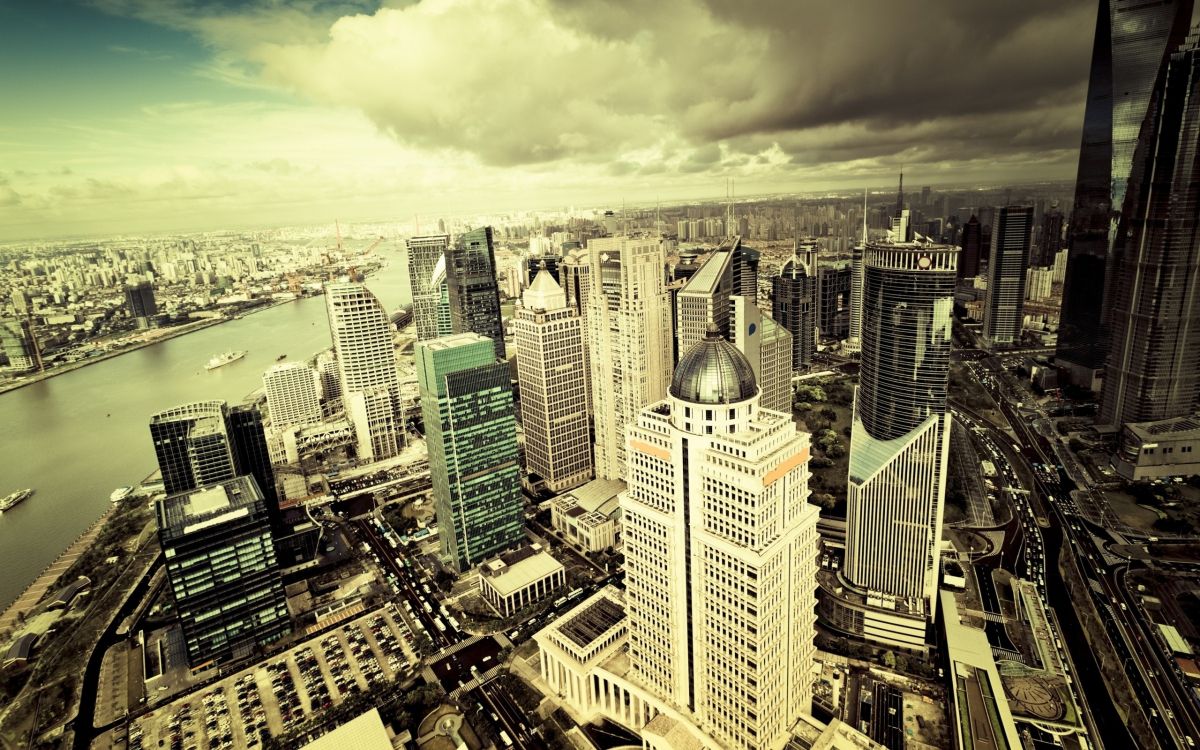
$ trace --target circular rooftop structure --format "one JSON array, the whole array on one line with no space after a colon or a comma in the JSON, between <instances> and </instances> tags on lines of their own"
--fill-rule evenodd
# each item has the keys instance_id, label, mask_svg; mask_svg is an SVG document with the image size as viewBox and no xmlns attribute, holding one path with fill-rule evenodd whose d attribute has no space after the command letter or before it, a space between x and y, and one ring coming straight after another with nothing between
<instances>
[{"instance_id":1,"label":"circular rooftop structure","mask_svg":"<svg viewBox=\"0 0 1200 750\"><path fill-rule=\"evenodd\" d=\"M738 349L722 337L715 326L710 325L705 339L695 344L682 356L674 372L669 393L674 397L687 402L703 404L726 404L744 401L754 396L757 392L755 377L750 363Z\"/></svg>"}]
</instances>

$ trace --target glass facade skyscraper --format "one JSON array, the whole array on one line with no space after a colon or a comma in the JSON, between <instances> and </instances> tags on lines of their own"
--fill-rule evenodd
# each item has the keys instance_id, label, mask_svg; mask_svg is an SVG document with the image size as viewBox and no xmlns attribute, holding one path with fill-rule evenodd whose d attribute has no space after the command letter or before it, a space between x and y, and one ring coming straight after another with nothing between
<instances>
[{"instance_id":1,"label":"glass facade skyscraper","mask_svg":"<svg viewBox=\"0 0 1200 750\"><path fill-rule=\"evenodd\" d=\"M269 510L252 476L241 476L207 487L170 494L156 504L158 530L177 616L183 632L188 662L193 668L210 663L221 663L247 656L290 633L290 621L271 534Z\"/></svg>"},{"instance_id":2,"label":"glass facade skyscraper","mask_svg":"<svg viewBox=\"0 0 1200 750\"><path fill-rule=\"evenodd\" d=\"M1019 342L1023 326L1023 308L1025 295L1027 260L1029 256L1033 225L1033 206L1006 206L998 209L992 234L987 276L988 282L983 325L983 337L988 346L1012 345Z\"/></svg>"},{"instance_id":3,"label":"glass facade skyscraper","mask_svg":"<svg viewBox=\"0 0 1200 750\"><path fill-rule=\"evenodd\" d=\"M417 343L414 351L442 554L448 564L461 572L524 540L515 411L508 363L496 359L493 340L476 333L463 333Z\"/></svg>"},{"instance_id":4,"label":"glass facade skyscraper","mask_svg":"<svg viewBox=\"0 0 1200 750\"><path fill-rule=\"evenodd\" d=\"M1172 55L1161 85L1155 92L1132 166L1113 255L1109 319L1111 341L1098 423L1111 426L1191 415L1200 395L1200 182L1200 114L1195 103L1200 99L1200 37L1193 35L1184 47Z\"/></svg>"},{"instance_id":5,"label":"glass facade skyscraper","mask_svg":"<svg viewBox=\"0 0 1200 750\"><path fill-rule=\"evenodd\" d=\"M459 236L453 246L447 250L445 268L449 299L449 309L453 333L475 332L493 340L496 359L505 359L504 335L494 254L492 227L476 229Z\"/></svg>"},{"instance_id":6,"label":"glass facade skyscraper","mask_svg":"<svg viewBox=\"0 0 1200 750\"><path fill-rule=\"evenodd\" d=\"M1109 342L1105 313L1109 308L1111 251L1117 234L1117 213L1122 206L1143 123L1167 56L1185 39L1192 12L1193 0L1166 0L1150 3L1139 0L1100 0L1095 33L1074 202L1068 234L1068 263L1063 293L1056 361L1078 385L1090 386L1104 363Z\"/></svg>"},{"instance_id":7,"label":"glass facade skyscraper","mask_svg":"<svg viewBox=\"0 0 1200 750\"><path fill-rule=\"evenodd\" d=\"M957 274L959 278L973 278L979 276L981 256L983 251L982 226L977 216L972 215L962 228L962 233L960 242L961 252Z\"/></svg>"},{"instance_id":8,"label":"glass facade skyscraper","mask_svg":"<svg viewBox=\"0 0 1200 750\"><path fill-rule=\"evenodd\" d=\"M442 292L441 284L433 281L435 269L443 258L449 246L449 235L436 235L411 238L406 241L408 256L408 264L415 322L418 340L427 340L438 337L438 308Z\"/></svg>"},{"instance_id":9,"label":"glass facade skyscraper","mask_svg":"<svg viewBox=\"0 0 1200 750\"><path fill-rule=\"evenodd\" d=\"M815 350L815 339L817 308L816 243L796 241L792 256L783 266L779 275L772 278L772 318L792 335L792 371L800 371L810 367Z\"/></svg>"}]
</instances>

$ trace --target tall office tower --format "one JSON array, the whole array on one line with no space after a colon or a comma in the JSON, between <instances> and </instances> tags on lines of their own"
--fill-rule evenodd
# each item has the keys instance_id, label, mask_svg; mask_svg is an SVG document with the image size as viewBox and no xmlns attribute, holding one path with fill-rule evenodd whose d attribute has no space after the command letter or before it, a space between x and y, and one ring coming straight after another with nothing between
<instances>
[{"instance_id":1,"label":"tall office tower","mask_svg":"<svg viewBox=\"0 0 1200 750\"><path fill-rule=\"evenodd\" d=\"M896 611L893 621L902 621L905 614L916 621L910 627L917 643L924 641L924 620L934 615L951 416L946 408L958 247L915 243L869 243L864 254L864 302L860 381L855 398L848 481L846 554L844 573L847 580Z\"/></svg>"},{"instance_id":2,"label":"tall office tower","mask_svg":"<svg viewBox=\"0 0 1200 750\"><path fill-rule=\"evenodd\" d=\"M1192 13L1193 0L1166 0L1150 4L1138 0L1100 0L1091 64L1074 204L1068 231L1068 267L1065 279L1055 362L1077 386L1096 388L1110 342L1105 316L1110 308L1108 269L1112 261L1112 244L1117 237L1117 214L1124 201L1133 160L1152 97L1168 56L1185 38Z\"/></svg>"},{"instance_id":3,"label":"tall office tower","mask_svg":"<svg viewBox=\"0 0 1200 750\"><path fill-rule=\"evenodd\" d=\"M152 283L143 280L125 287L126 302L130 316L135 320L138 328L143 329L157 326L157 308Z\"/></svg>"},{"instance_id":4,"label":"tall office tower","mask_svg":"<svg viewBox=\"0 0 1200 750\"><path fill-rule=\"evenodd\" d=\"M851 264L843 261L832 265L822 266L818 264L816 285L818 302L816 312L816 325L822 339L844 340L849 336L852 271Z\"/></svg>"},{"instance_id":5,"label":"tall office tower","mask_svg":"<svg viewBox=\"0 0 1200 750\"><path fill-rule=\"evenodd\" d=\"M289 362L272 366L262 376L268 412L272 426L276 428L298 425L318 424L322 421L317 375L307 364L300 362Z\"/></svg>"},{"instance_id":6,"label":"tall office tower","mask_svg":"<svg viewBox=\"0 0 1200 750\"><path fill-rule=\"evenodd\" d=\"M447 336L453 332L448 283L446 273L446 259L444 255L435 265L431 278L430 287L437 290L437 294L434 315L436 326L436 337Z\"/></svg>"},{"instance_id":7,"label":"tall office tower","mask_svg":"<svg viewBox=\"0 0 1200 750\"><path fill-rule=\"evenodd\" d=\"M772 278L772 317L791 333L793 346L792 365L793 371L806 370L811 364L815 350L817 294L816 261L818 247L815 241L797 241L794 246L793 255L782 267L779 275Z\"/></svg>"},{"instance_id":8,"label":"tall office tower","mask_svg":"<svg viewBox=\"0 0 1200 750\"><path fill-rule=\"evenodd\" d=\"M20 371L25 371L33 369L37 366L38 358L35 340L32 333L31 324L28 319L6 318L0 320L0 346L7 356L10 368Z\"/></svg>"},{"instance_id":9,"label":"tall office tower","mask_svg":"<svg viewBox=\"0 0 1200 750\"><path fill-rule=\"evenodd\" d=\"M1055 256L1062 248L1063 241L1062 236L1065 218L1062 212L1058 207L1058 201L1053 201L1050 210L1043 215L1037 241L1030 259L1030 266L1045 268L1053 265Z\"/></svg>"},{"instance_id":10,"label":"tall office tower","mask_svg":"<svg viewBox=\"0 0 1200 750\"><path fill-rule=\"evenodd\" d=\"M983 251L982 232L982 226L977 216L972 214L967 223L963 225L960 243L961 251L957 277L965 279L979 277L981 255Z\"/></svg>"},{"instance_id":11,"label":"tall office tower","mask_svg":"<svg viewBox=\"0 0 1200 750\"><path fill-rule=\"evenodd\" d=\"M435 267L442 261L450 243L449 235L440 235L417 237L406 240L411 293L418 340L426 340L438 337L437 310L441 295L441 287L432 283Z\"/></svg>"},{"instance_id":12,"label":"tall office tower","mask_svg":"<svg viewBox=\"0 0 1200 750\"><path fill-rule=\"evenodd\" d=\"M447 564L461 572L505 549L520 543L524 538L515 412L507 362L496 358L493 340L476 333L461 333L416 344L414 353L428 450L441 552Z\"/></svg>"},{"instance_id":13,"label":"tall office tower","mask_svg":"<svg viewBox=\"0 0 1200 750\"><path fill-rule=\"evenodd\" d=\"M504 333L500 308L497 273L494 256L492 227L488 226L459 235L454 245L446 251L446 272L452 329L454 333L474 332L492 339L497 359L505 359Z\"/></svg>"},{"instance_id":14,"label":"tall office tower","mask_svg":"<svg viewBox=\"0 0 1200 750\"><path fill-rule=\"evenodd\" d=\"M333 351L327 351L318 356L316 365L321 389L322 400L329 401L342 398L340 369Z\"/></svg>"},{"instance_id":15,"label":"tall office tower","mask_svg":"<svg viewBox=\"0 0 1200 750\"><path fill-rule=\"evenodd\" d=\"M166 494L173 494L228 480L237 476L233 450L228 432L228 407L225 401L209 401L186 404L158 413L151 417L150 431Z\"/></svg>"},{"instance_id":16,"label":"tall office tower","mask_svg":"<svg viewBox=\"0 0 1200 750\"><path fill-rule=\"evenodd\" d=\"M396 455L401 447L403 424L395 349L388 315L376 298L365 286L355 283L340 283L326 285L327 314L341 378L341 390L347 413L355 429L358 457L365 460L380 459Z\"/></svg>"},{"instance_id":17,"label":"tall office tower","mask_svg":"<svg viewBox=\"0 0 1200 750\"><path fill-rule=\"evenodd\" d=\"M1156 91L1132 165L1111 270L1110 318L1111 344L1097 423L1119 429L1124 424L1166 419L1194 414L1200 394L1200 201L1200 113L1195 105L1200 91L1200 31L1194 31L1183 46L1171 55L1162 83Z\"/></svg>"},{"instance_id":18,"label":"tall office tower","mask_svg":"<svg viewBox=\"0 0 1200 750\"><path fill-rule=\"evenodd\" d=\"M273 517L276 511L276 493L274 475L269 458L261 417L256 407L245 405L229 408L225 402L216 400L182 405L153 415L149 426L157 460L164 484L164 491L170 494L196 489L242 475L253 475Z\"/></svg>"},{"instance_id":19,"label":"tall office tower","mask_svg":"<svg viewBox=\"0 0 1200 750\"><path fill-rule=\"evenodd\" d=\"M728 244L724 244L709 256L697 272L688 278L675 296L676 347L678 352L686 352L695 344L703 340L710 325L715 325L722 335L728 338L730 330L730 297L734 294L735 278L733 271L733 248Z\"/></svg>"},{"instance_id":20,"label":"tall office tower","mask_svg":"<svg viewBox=\"0 0 1200 750\"><path fill-rule=\"evenodd\" d=\"M732 254L733 293L751 298L756 301L758 296L758 271L760 260L760 253L742 244L743 236L736 236L727 242Z\"/></svg>"},{"instance_id":21,"label":"tall office tower","mask_svg":"<svg viewBox=\"0 0 1200 750\"><path fill-rule=\"evenodd\" d=\"M286 600L273 544L268 507L252 477L240 476L209 486L172 493L156 503L158 532L189 663L193 668L208 664L218 664L247 656L287 635L291 629Z\"/></svg>"},{"instance_id":22,"label":"tall office tower","mask_svg":"<svg viewBox=\"0 0 1200 750\"><path fill-rule=\"evenodd\" d=\"M597 479L625 479L625 428L645 405L663 399L670 381L673 358L670 300L664 286L665 260L663 248L658 237L640 235L589 239L588 253L592 283L587 319L591 364L592 401L595 424L595 462Z\"/></svg>"},{"instance_id":23,"label":"tall office tower","mask_svg":"<svg viewBox=\"0 0 1200 750\"><path fill-rule=\"evenodd\" d=\"M707 746L750 749L782 747L789 727L797 717L811 711L811 676L814 655L817 536L817 509L808 503L809 435L797 431L789 415L762 409L750 362L715 330L682 355L671 382L668 398L642 409L628 431L629 489L621 495L626 563L629 678L669 705L713 739Z\"/></svg>"},{"instance_id":24,"label":"tall office tower","mask_svg":"<svg viewBox=\"0 0 1200 750\"><path fill-rule=\"evenodd\" d=\"M792 412L792 335L768 315L763 314L759 308L750 298L738 294L731 297L730 339L749 361L760 389L760 404L763 408L788 413Z\"/></svg>"},{"instance_id":25,"label":"tall office tower","mask_svg":"<svg viewBox=\"0 0 1200 750\"><path fill-rule=\"evenodd\" d=\"M520 412L525 441L526 471L531 485L542 485L556 493L581 484L591 478L592 465L590 428L588 419L586 380L590 374L585 368L582 326L578 313L568 305L563 291L546 269L541 269L524 293L521 305L516 308L513 322L514 340L520 391Z\"/></svg>"},{"instance_id":26,"label":"tall office tower","mask_svg":"<svg viewBox=\"0 0 1200 750\"><path fill-rule=\"evenodd\" d=\"M591 357L591 347L588 341L588 323L589 297L591 285L590 266L586 249L575 244L572 248L564 250L565 254L560 267L560 284L565 294L567 305L576 312L580 320L583 351L585 394L587 411L590 416L592 412Z\"/></svg>"},{"instance_id":27,"label":"tall office tower","mask_svg":"<svg viewBox=\"0 0 1200 750\"><path fill-rule=\"evenodd\" d=\"M982 334L985 343L988 347L1011 345L1019 343L1023 325L1023 307L1025 296L1026 271L1033 227L1033 206L1006 206L998 209L992 235L988 269L988 283Z\"/></svg>"},{"instance_id":28,"label":"tall office tower","mask_svg":"<svg viewBox=\"0 0 1200 750\"><path fill-rule=\"evenodd\" d=\"M863 306L863 277L864 273L863 262L866 240L866 231L864 222L862 243L854 246L851 251L851 263L849 326L848 334L844 348L847 352L856 353L861 350L862 318Z\"/></svg>"}]
</instances>

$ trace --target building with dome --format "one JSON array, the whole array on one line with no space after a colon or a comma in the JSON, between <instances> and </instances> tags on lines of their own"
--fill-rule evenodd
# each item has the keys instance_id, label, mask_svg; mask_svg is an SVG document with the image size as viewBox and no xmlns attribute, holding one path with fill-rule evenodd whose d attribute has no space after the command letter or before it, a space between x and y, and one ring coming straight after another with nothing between
<instances>
[{"instance_id":1,"label":"building with dome","mask_svg":"<svg viewBox=\"0 0 1200 750\"><path fill-rule=\"evenodd\" d=\"M778 275L772 278L772 317L792 335L792 371L806 370L811 364L816 350L817 310L817 244L815 240L796 240L791 258L784 265Z\"/></svg>"},{"instance_id":2,"label":"building with dome","mask_svg":"<svg viewBox=\"0 0 1200 750\"><path fill-rule=\"evenodd\" d=\"M626 432L627 490L622 497L626 592L604 589L537 635L547 688L558 694L582 722L606 717L636 731L650 748L701 747L751 749L783 747L796 720L811 711L818 543L816 507L808 503L809 436L797 430L788 414L762 408L752 363L714 327L682 356L673 374L667 398L643 408Z\"/></svg>"}]
</instances>

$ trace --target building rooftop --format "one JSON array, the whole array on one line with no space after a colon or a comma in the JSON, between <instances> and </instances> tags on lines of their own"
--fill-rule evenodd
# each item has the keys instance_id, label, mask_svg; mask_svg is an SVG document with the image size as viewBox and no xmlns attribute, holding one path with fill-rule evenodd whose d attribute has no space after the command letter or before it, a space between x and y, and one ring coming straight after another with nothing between
<instances>
[{"instance_id":1,"label":"building rooftop","mask_svg":"<svg viewBox=\"0 0 1200 750\"><path fill-rule=\"evenodd\" d=\"M585 511L592 511L609 512L604 508L627 487L622 480L595 479L579 487L573 489L563 495L574 498Z\"/></svg>"},{"instance_id":2,"label":"building rooftop","mask_svg":"<svg viewBox=\"0 0 1200 750\"><path fill-rule=\"evenodd\" d=\"M576 613L557 627L560 633L582 648L586 648L617 626L626 618L625 609L618 603L606 597L600 597L584 609Z\"/></svg>"},{"instance_id":3,"label":"building rooftop","mask_svg":"<svg viewBox=\"0 0 1200 750\"><path fill-rule=\"evenodd\" d=\"M190 533L247 514L252 506L262 502L262 495L252 477L245 475L219 483L170 495L161 501L159 514L160 524L177 535Z\"/></svg>"},{"instance_id":4,"label":"building rooftop","mask_svg":"<svg viewBox=\"0 0 1200 750\"><path fill-rule=\"evenodd\" d=\"M1126 429L1142 440L1151 442L1156 439L1169 436L1174 438L1193 437L1200 437L1200 417L1194 416L1185 416L1158 421L1126 424ZM1195 435L1188 435L1184 433L1195 433Z\"/></svg>"},{"instance_id":5,"label":"building rooftop","mask_svg":"<svg viewBox=\"0 0 1200 750\"><path fill-rule=\"evenodd\" d=\"M516 553L498 558L483 564L481 568L482 579L498 593L502 596L506 596L550 575L563 570L563 565L545 551L534 550L532 554L522 555Z\"/></svg>"},{"instance_id":6,"label":"building rooftop","mask_svg":"<svg viewBox=\"0 0 1200 750\"><path fill-rule=\"evenodd\" d=\"M732 261L732 252L727 249L720 249L712 254L695 273L689 277L680 294L694 293L704 295L708 295L715 291L721 280L727 274L729 266Z\"/></svg>"},{"instance_id":7,"label":"building rooftop","mask_svg":"<svg viewBox=\"0 0 1200 750\"><path fill-rule=\"evenodd\" d=\"M393 745L376 707L313 741L302 746L303 750L344 750L349 747L358 750L393 750Z\"/></svg>"}]
</instances>

